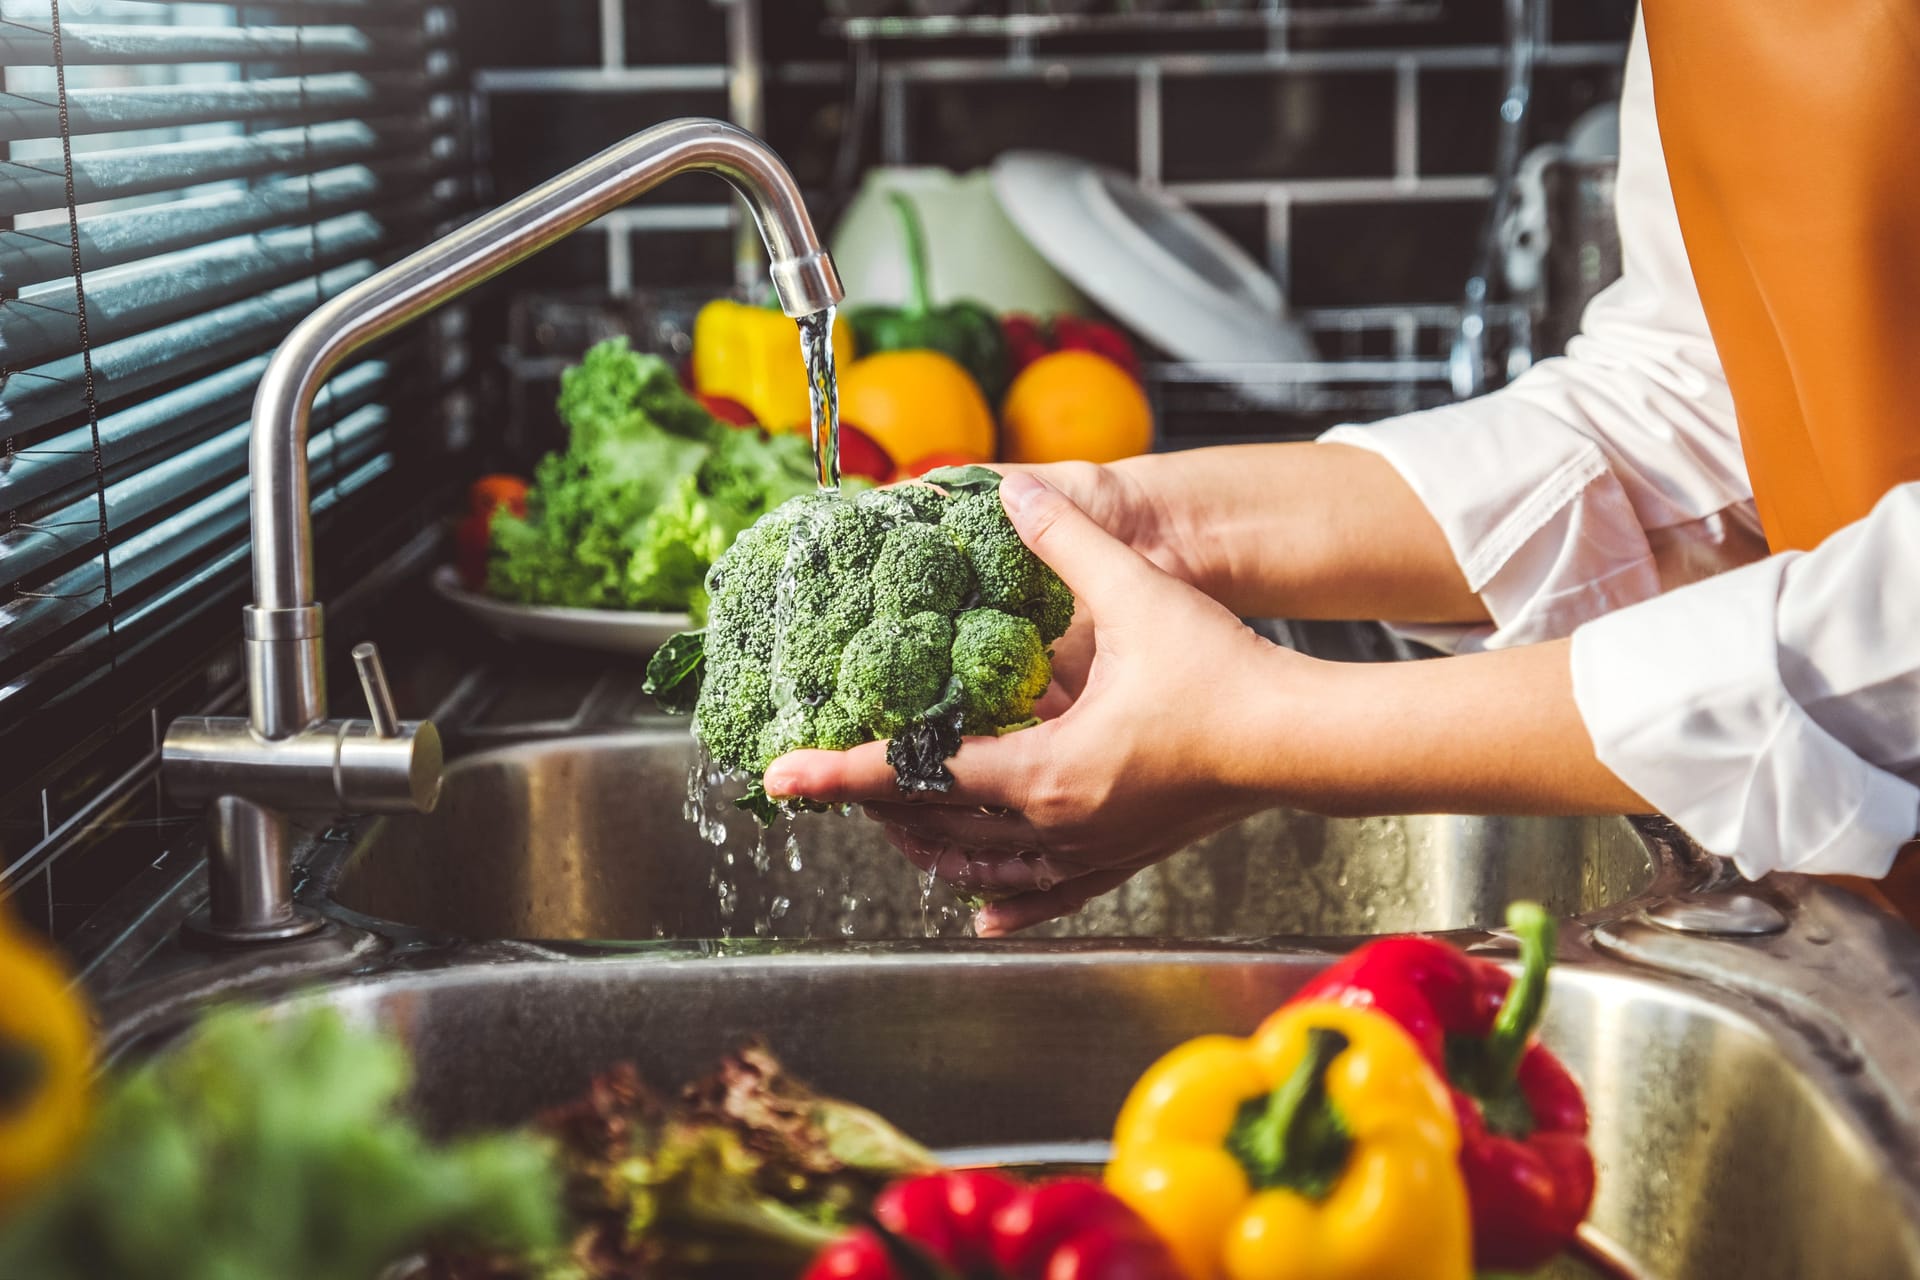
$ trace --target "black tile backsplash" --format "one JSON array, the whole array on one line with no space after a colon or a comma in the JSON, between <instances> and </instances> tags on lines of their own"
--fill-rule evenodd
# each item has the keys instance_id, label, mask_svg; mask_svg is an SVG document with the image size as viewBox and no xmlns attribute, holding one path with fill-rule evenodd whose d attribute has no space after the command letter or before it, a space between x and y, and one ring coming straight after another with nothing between
<instances>
[{"instance_id":1,"label":"black tile backsplash","mask_svg":"<svg viewBox=\"0 0 1920 1280\"><path fill-rule=\"evenodd\" d=\"M500 93L493 98L488 112L492 176L496 191L502 196L515 195L648 126L677 116L724 116L728 105L722 91L627 92L598 90L579 92L553 91ZM725 189L716 182L689 177L664 185L655 198L680 203L717 203L726 198Z\"/></svg>"},{"instance_id":2,"label":"black tile backsplash","mask_svg":"<svg viewBox=\"0 0 1920 1280\"><path fill-rule=\"evenodd\" d=\"M962 170L983 166L1008 149L1037 148L1060 152L1131 171L1137 151L1134 85L1131 81L1090 79L1056 84L1043 81L920 85L910 91L908 109L912 153L916 160Z\"/></svg>"},{"instance_id":3,"label":"black tile backsplash","mask_svg":"<svg viewBox=\"0 0 1920 1280\"><path fill-rule=\"evenodd\" d=\"M1393 73L1367 72L1306 72L1285 76L1172 77L1162 87L1165 139L1164 177L1170 182L1233 179L1383 176L1393 171Z\"/></svg>"},{"instance_id":4,"label":"black tile backsplash","mask_svg":"<svg viewBox=\"0 0 1920 1280\"><path fill-rule=\"evenodd\" d=\"M94 829L62 851L45 873L51 877L51 933L56 941L64 941L117 892L155 862L165 850L169 829L163 822L157 779L149 777L102 817Z\"/></svg>"},{"instance_id":5,"label":"black tile backsplash","mask_svg":"<svg viewBox=\"0 0 1920 1280\"><path fill-rule=\"evenodd\" d=\"M1456 301L1471 264L1485 214L1485 201L1427 201L1397 204L1319 204L1300 207L1293 212L1293 274L1289 299L1297 306L1312 307L1404 303L1446 303Z\"/></svg>"},{"instance_id":6,"label":"black tile backsplash","mask_svg":"<svg viewBox=\"0 0 1920 1280\"><path fill-rule=\"evenodd\" d=\"M140 710L119 727L108 742L90 754L82 764L63 773L45 792L50 824L55 830L67 822L87 803L134 767L152 756L156 749L154 722L150 710Z\"/></svg>"},{"instance_id":7,"label":"black tile backsplash","mask_svg":"<svg viewBox=\"0 0 1920 1280\"><path fill-rule=\"evenodd\" d=\"M49 872L43 871L17 882L8 881L4 898L0 900L0 908L9 911L17 922L50 939L52 935L52 914Z\"/></svg>"}]
</instances>

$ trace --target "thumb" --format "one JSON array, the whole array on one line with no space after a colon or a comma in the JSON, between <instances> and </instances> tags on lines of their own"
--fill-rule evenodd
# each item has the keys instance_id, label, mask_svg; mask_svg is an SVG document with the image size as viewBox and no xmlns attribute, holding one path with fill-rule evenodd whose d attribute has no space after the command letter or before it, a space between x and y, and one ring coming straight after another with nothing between
<instances>
[{"instance_id":1,"label":"thumb","mask_svg":"<svg viewBox=\"0 0 1920 1280\"><path fill-rule=\"evenodd\" d=\"M1005 475L998 490L1004 509L1026 546L1059 575L1076 596L1098 615L1100 599L1139 597L1162 576L1148 560L1106 531L1064 494L1030 471Z\"/></svg>"}]
</instances>

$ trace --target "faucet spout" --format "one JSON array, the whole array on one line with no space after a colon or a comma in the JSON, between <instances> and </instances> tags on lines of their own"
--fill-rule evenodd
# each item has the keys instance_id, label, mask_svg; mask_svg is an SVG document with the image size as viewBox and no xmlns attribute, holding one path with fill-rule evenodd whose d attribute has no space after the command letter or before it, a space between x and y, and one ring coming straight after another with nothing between
<instances>
[{"instance_id":1,"label":"faucet spout","mask_svg":"<svg viewBox=\"0 0 1920 1280\"><path fill-rule=\"evenodd\" d=\"M670 177L687 172L708 172L727 181L748 205L768 250L775 291L786 314L800 318L839 303L844 291L785 163L754 135L715 119L680 119L654 126L603 151L362 282L324 304L294 329L272 358L256 394L251 438L254 608L269 613L302 609L314 603L306 453L308 417L315 395L330 373L350 354L558 241Z\"/></svg>"}]
</instances>

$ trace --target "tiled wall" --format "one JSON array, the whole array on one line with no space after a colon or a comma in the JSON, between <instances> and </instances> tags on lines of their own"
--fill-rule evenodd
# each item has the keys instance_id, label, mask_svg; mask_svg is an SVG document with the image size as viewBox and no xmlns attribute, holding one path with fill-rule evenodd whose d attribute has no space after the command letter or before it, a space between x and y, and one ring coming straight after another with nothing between
<instances>
[{"instance_id":1,"label":"tiled wall","mask_svg":"<svg viewBox=\"0 0 1920 1280\"><path fill-rule=\"evenodd\" d=\"M883 42L879 101L862 123L865 160L976 167L1009 147L1039 147L1077 154L1165 183L1273 268L1302 307L1456 300L1482 223L1499 92L1499 6L1489 0L1439 0L1439 18L1399 25L1291 32L1277 51L1264 31L1062 38L1039 44L1027 66L1009 64L1005 40ZM538 31L521 30L511 0L475 0L491 17L473 57L492 118L492 167L503 194L519 190L635 129L678 114L726 114L726 5L704 0L554 0ZM541 287L725 283L731 258L725 191L693 179L657 191L612 228L520 269L519 280ZM818 219L829 225L846 193L830 184L845 111L848 42L827 33L823 0L763 0L768 136L807 188ZM1633 5L1625 0L1544 0L1532 127L1536 140L1557 138L1584 109L1613 97ZM630 227L646 227L645 237L624 244ZM600 36L615 15L611 48Z\"/></svg>"}]
</instances>

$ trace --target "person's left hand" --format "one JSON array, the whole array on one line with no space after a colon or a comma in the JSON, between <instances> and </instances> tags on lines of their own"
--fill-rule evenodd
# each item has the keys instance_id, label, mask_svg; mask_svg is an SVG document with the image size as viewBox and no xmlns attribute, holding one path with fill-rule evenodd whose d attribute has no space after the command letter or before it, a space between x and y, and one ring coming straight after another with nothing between
<instances>
[{"instance_id":1,"label":"person's left hand","mask_svg":"<svg viewBox=\"0 0 1920 1280\"><path fill-rule=\"evenodd\" d=\"M1061 575L1078 598L1072 643L1092 651L1081 689L1053 691L1052 719L1000 738L968 738L950 765L956 783L949 793L900 793L880 741L844 752L800 751L773 762L764 775L769 795L864 805L911 861L963 889L1001 897L975 921L983 936L1003 934L1067 913L1205 834L1280 801L1272 791L1282 698L1291 678L1313 662L1260 639L1226 608L1159 569L1100 528L1060 492L1031 475L1013 474L1001 486L1002 500L1027 545Z\"/></svg>"}]
</instances>

